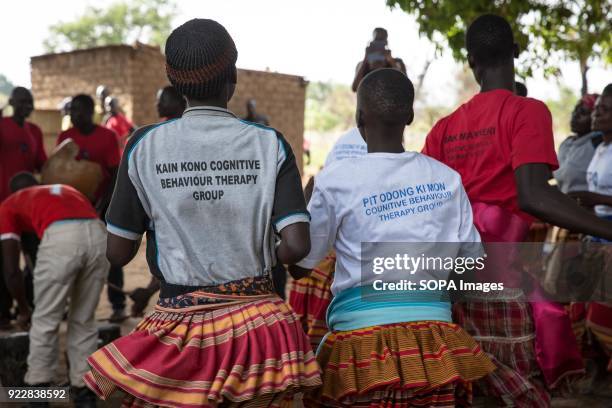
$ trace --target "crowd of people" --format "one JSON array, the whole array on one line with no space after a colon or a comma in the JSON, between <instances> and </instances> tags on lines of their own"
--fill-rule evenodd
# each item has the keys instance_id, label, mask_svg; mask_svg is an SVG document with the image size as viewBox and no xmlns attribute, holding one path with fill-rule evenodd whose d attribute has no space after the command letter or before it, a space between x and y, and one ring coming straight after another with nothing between
<instances>
[{"instance_id":1,"label":"crowd of people","mask_svg":"<svg viewBox=\"0 0 612 408\"><path fill-rule=\"evenodd\" d=\"M45 171L45 163L52 163L55 157L46 158L41 129L27 120L33 110L34 102L32 94L24 87L15 87L8 100L13 112L11 117L2 117L0 124L0 174L2 190L0 194L0 234L2 245L0 268L4 277L0 281L0 330L30 328L30 348L25 383L41 386L52 384L56 377L59 359L59 327L62 320L67 320L68 333L67 352L70 369L70 383L74 388L73 396L77 406L95 406L95 395L84 386L83 375L88 371L87 358L98 347L98 332L94 316L104 284L108 283L108 298L113 310L109 320L116 323L127 318L122 268L111 267L106 257L106 234L103 222L111 197L124 144L134 127L121 111L116 98L110 96L107 86L98 89L101 105L97 107L90 95L80 94L63 100L62 111L68 115L70 125L57 136L57 145L61 148L67 141L76 144L78 152L76 159L93 165L103 175L96 185L87 187L95 193L91 196L66 184L42 185L34 175ZM157 106L160 119L165 120L181 117L187 102L172 86L159 90ZM74 180L77 187L79 178L91 183L84 172L79 174L62 175L63 179ZM20 252L26 260L26 271L20 271Z\"/></svg>"},{"instance_id":2,"label":"crowd of people","mask_svg":"<svg viewBox=\"0 0 612 408\"><path fill-rule=\"evenodd\" d=\"M356 73L353 88L357 93L356 126L338 140L321 170L304 188L291 146L257 109L254 99L247 102L247 117L241 120L227 108L237 83L237 49L227 29L213 20L194 19L173 30L164 47L169 85L157 93L160 122L135 128L107 87L99 86L96 101L85 93L73 96L62 104L72 123L58 136L57 145L77 144L77 160L95 162L103 175L91 198L67 184L41 184L34 174L46 171L41 129L26 120L33 109L33 97L26 88L14 88L9 101L14 114L0 121L0 233L4 279L0 279L0 319L3 326L29 327L30 345L25 382L34 388L53 385L58 362L60 322L67 318L69 374L75 406L88 407L120 390L124 407L238 407L289 406L438 407L471 406L474 395L484 396L496 406L549 407L553 390L571 386L586 375L584 358L595 361L594 370L612 370L612 308L603 302L576 303L532 302L509 269L488 268L486 278L506 287L498 293L476 292L459 301L441 298L422 300L417 294L378 292L364 276L363 265L376 256L364 243L429 243L429 250L453 257L483 257L488 243L524 242L535 219L604 244L612 239L612 93L612 86L581 98L572 114L572 134L555 153L551 114L543 102L527 97L527 89L515 82L514 61L519 52L507 20L487 13L471 22L465 37L466 57L481 91L433 126L421 152L404 151L403 132L414 120L414 89L402 61L390 55L386 30L377 28ZM145 315L134 331L98 349L94 313L106 281L113 322L127 318L122 268L137 255L144 234L151 282L133 292L132 314L139 317L156 291L160 293L153 312ZM419 210L401 201L394 213L376 215L377 199L428 189L444 193L418 196ZM598 354L573 333L578 322L597 344ZM449 281L452 270L429 271L431 280ZM292 278L284 301L285 264ZM23 252L30 274L20 271L19 254Z\"/></svg>"}]
</instances>

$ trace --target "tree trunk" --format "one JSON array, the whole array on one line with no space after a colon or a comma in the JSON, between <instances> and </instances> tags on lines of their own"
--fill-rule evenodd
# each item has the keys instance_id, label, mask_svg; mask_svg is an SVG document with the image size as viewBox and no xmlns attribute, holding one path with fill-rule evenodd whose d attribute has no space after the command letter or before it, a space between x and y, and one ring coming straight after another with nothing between
<instances>
[{"instance_id":1,"label":"tree trunk","mask_svg":"<svg viewBox=\"0 0 612 408\"><path fill-rule=\"evenodd\" d=\"M581 95L583 96L588 93L588 89L587 72L589 69L586 58L585 59L581 59L579 62L580 66L581 78L582 82Z\"/></svg>"},{"instance_id":2,"label":"tree trunk","mask_svg":"<svg viewBox=\"0 0 612 408\"><path fill-rule=\"evenodd\" d=\"M417 99L420 94L424 81L425 77L430 66L434 58L427 58L427 59L420 74L418 75L417 79L417 83L415 89L415 98L413 99Z\"/></svg>"}]
</instances>

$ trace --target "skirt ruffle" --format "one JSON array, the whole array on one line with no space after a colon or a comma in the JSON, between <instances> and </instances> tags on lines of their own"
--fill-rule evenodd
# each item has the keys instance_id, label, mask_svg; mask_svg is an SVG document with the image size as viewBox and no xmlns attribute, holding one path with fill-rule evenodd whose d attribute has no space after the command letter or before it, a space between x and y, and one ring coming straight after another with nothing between
<instances>
[{"instance_id":1,"label":"skirt ruffle","mask_svg":"<svg viewBox=\"0 0 612 408\"><path fill-rule=\"evenodd\" d=\"M406 323L376 326L350 331L330 333L322 345L317 357L323 371L323 387L311 395L311 400L330 406L346 406L384 401L398 407L434 400L453 406L458 383L465 389L469 387L469 383L490 373L495 367L473 339L457 325L443 322L411 322Z\"/></svg>"},{"instance_id":2,"label":"skirt ruffle","mask_svg":"<svg viewBox=\"0 0 612 408\"><path fill-rule=\"evenodd\" d=\"M144 406L148 404L172 407L215 407L219 404L244 403L266 400L270 406L275 401L321 384L320 371L308 340L291 308L276 296L254 301L198 311L181 311L157 310L145 318L130 335L120 338L94 353L88 360L92 370L85 376L86 384L104 400L118 388L130 394L124 406Z\"/></svg>"},{"instance_id":3,"label":"skirt ruffle","mask_svg":"<svg viewBox=\"0 0 612 408\"><path fill-rule=\"evenodd\" d=\"M289 302L293 309L300 319L302 325L310 340L311 345L315 351L320 342L327 332L326 315L327 309L332 300L331 287L333 280L335 265L335 256L332 252L312 271L310 276L299 280L292 281L290 285Z\"/></svg>"}]
</instances>

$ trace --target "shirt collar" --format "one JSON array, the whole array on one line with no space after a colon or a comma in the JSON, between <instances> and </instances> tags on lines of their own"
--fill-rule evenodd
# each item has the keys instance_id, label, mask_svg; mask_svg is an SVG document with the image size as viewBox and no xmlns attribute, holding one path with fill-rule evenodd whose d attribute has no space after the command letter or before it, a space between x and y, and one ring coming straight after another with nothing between
<instances>
[{"instance_id":1,"label":"shirt collar","mask_svg":"<svg viewBox=\"0 0 612 408\"><path fill-rule=\"evenodd\" d=\"M186 109L183 114L183 117L200 116L200 115L211 116L221 116L232 117L237 118L236 115L227 109L214 106L198 106L192 107Z\"/></svg>"}]
</instances>

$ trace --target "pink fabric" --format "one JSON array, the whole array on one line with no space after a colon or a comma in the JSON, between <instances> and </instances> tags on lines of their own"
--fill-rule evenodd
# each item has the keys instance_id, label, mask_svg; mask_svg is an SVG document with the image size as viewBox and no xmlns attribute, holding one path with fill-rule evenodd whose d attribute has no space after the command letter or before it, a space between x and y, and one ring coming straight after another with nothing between
<instances>
[{"instance_id":1,"label":"pink fabric","mask_svg":"<svg viewBox=\"0 0 612 408\"><path fill-rule=\"evenodd\" d=\"M579 348L572 330L570 318L563 306L559 303L546 300L546 296L538 285L534 282L535 290L529 296L535 328L535 340L536 358L548 387L553 388L558 385L561 379L567 376L584 372L584 367ZM475 202L472 206L474 214L474 224L479 231L487 252L487 266L485 270L489 282L504 282L505 287L516 288L521 287L522 272L517 248L510 248L500 245L487 245L487 243L510 242L523 242L529 232L529 224L521 218L498 206Z\"/></svg>"},{"instance_id":2,"label":"pink fabric","mask_svg":"<svg viewBox=\"0 0 612 408\"><path fill-rule=\"evenodd\" d=\"M599 94L586 94L582 97L581 102L589 111L593 111L594 107L596 101L599 96Z\"/></svg>"},{"instance_id":3,"label":"pink fabric","mask_svg":"<svg viewBox=\"0 0 612 408\"><path fill-rule=\"evenodd\" d=\"M503 282L505 287L516 288L521 288L522 269L518 252L519 248L508 245L500 245L500 243L523 242L529 232L529 224L518 216L498 206L481 203L473 203L472 207L474 215L474 223L480 234L487 253L487 259L486 268L478 276L479 280L486 282Z\"/></svg>"},{"instance_id":4,"label":"pink fabric","mask_svg":"<svg viewBox=\"0 0 612 408\"><path fill-rule=\"evenodd\" d=\"M551 389L559 385L560 380L572 374L581 374L585 372L580 350L573 332L569 316L562 304L545 300L545 295L537 286L531 297L534 300L531 305L536 335L535 347L536 351L536 358L541 369L546 383ZM542 300L537 300L538 296Z\"/></svg>"}]
</instances>

